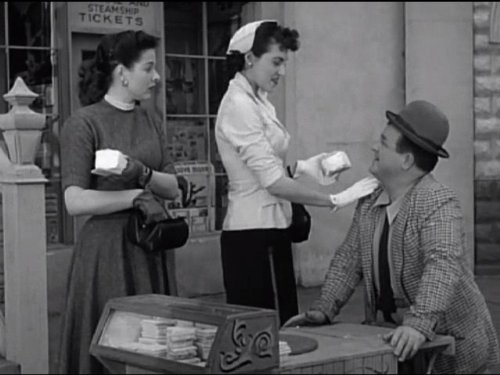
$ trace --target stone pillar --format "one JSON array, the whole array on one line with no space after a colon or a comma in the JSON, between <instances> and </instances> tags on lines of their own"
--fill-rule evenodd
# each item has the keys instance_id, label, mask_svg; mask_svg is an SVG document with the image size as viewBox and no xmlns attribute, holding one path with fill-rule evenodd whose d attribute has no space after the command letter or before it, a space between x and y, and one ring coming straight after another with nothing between
<instances>
[{"instance_id":1,"label":"stone pillar","mask_svg":"<svg viewBox=\"0 0 500 375\"><path fill-rule=\"evenodd\" d=\"M450 154L450 159L441 159L433 173L437 179L453 189L457 193L463 213L466 245L466 258L472 271L474 264L475 243L474 234L474 126L474 89L473 85L474 79L472 66L474 50L473 41L473 2L405 2L405 14L406 102L422 99L432 102L440 108L449 119L450 133L444 147Z\"/></svg>"},{"instance_id":2,"label":"stone pillar","mask_svg":"<svg viewBox=\"0 0 500 375\"><path fill-rule=\"evenodd\" d=\"M474 2L474 108L475 190L475 233L476 255L475 271L477 275L500 275L500 83L500 4L496 2Z\"/></svg>"},{"instance_id":3,"label":"stone pillar","mask_svg":"<svg viewBox=\"0 0 500 375\"><path fill-rule=\"evenodd\" d=\"M48 332L46 242L45 205L45 179L41 171L34 163L35 156L41 137L41 132L45 125L45 115L33 112L29 106L38 95L29 90L21 78L17 78L11 90L2 97L13 106L7 114L0 115L0 127L7 145L11 165L0 172L0 182L2 186L4 238L5 313L6 327L6 359L20 364L22 373L49 373L48 353L49 349Z\"/></svg>"}]
</instances>

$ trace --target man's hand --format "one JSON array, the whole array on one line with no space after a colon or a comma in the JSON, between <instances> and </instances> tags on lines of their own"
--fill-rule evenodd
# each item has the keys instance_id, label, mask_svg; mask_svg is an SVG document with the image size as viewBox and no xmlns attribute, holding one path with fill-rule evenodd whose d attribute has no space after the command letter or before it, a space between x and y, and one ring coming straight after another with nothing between
<instances>
[{"instance_id":1,"label":"man's hand","mask_svg":"<svg viewBox=\"0 0 500 375\"><path fill-rule=\"evenodd\" d=\"M387 334L383 336L383 339L391 345L394 349L394 353L398 358L399 361L402 362L413 357L426 340L425 336L420 332L412 327L406 326L400 326L395 329Z\"/></svg>"},{"instance_id":2,"label":"man's hand","mask_svg":"<svg viewBox=\"0 0 500 375\"><path fill-rule=\"evenodd\" d=\"M296 315L289 319L283 326L283 328L287 327L308 326L321 325L327 323L327 319L326 315L322 312L317 310L308 310L307 312Z\"/></svg>"}]
</instances>

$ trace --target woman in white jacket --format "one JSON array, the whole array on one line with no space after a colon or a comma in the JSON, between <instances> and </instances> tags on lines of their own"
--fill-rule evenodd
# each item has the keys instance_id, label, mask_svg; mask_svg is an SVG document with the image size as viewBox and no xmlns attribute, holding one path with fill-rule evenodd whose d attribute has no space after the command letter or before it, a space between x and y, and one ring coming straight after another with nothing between
<instances>
[{"instance_id":1,"label":"woman in white jacket","mask_svg":"<svg viewBox=\"0 0 500 375\"><path fill-rule=\"evenodd\" d=\"M298 31L280 26L277 21L265 20L250 23L239 29L231 39L227 54L227 64L236 72L220 104L215 130L218 149L229 179L228 207L221 236L221 255L227 303L278 309L281 323L298 313L297 298L289 229L292 217L291 202L334 208L342 207L373 191L378 182L372 178L361 180L345 191L335 195L312 190L286 175L285 160L291 134L277 118L274 107L267 98L267 93L272 92L284 74L289 50L295 51L299 48ZM322 153L304 161L299 161L296 165L295 175L308 174L324 185L332 181L322 174L320 162L328 154ZM272 247L271 258L268 251Z\"/></svg>"}]
</instances>

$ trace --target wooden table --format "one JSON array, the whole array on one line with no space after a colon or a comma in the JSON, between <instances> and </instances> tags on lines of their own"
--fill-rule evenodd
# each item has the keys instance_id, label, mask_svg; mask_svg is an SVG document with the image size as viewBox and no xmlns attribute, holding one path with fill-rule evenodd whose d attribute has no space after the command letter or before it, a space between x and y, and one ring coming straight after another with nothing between
<instances>
[{"instance_id":1,"label":"wooden table","mask_svg":"<svg viewBox=\"0 0 500 375\"><path fill-rule=\"evenodd\" d=\"M359 374L389 373L398 374L398 362L393 353L392 347L383 340L382 336L391 330L390 328L346 323L334 323L336 324L314 327L287 328L280 331L289 334L300 335L313 338L318 341L318 348L312 352L290 356L280 362L280 367L273 373L319 373L342 374L354 373ZM432 369L435 358L439 353L454 354L454 337L438 335L433 341L425 343L414 358L418 369L418 373L425 373Z\"/></svg>"}]
</instances>

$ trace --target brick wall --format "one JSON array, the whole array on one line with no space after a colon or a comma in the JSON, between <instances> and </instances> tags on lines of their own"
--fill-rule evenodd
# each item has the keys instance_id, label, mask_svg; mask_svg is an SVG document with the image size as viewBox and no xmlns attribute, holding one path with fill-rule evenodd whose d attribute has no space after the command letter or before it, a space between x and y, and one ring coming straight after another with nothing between
<instances>
[{"instance_id":1,"label":"brick wall","mask_svg":"<svg viewBox=\"0 0 500 375\"><path fill-rule=\"evenodd\" d=\"M484 270L500 267L500 44L490 43L490 14L492 7L492 2L474 2L474 98L475 138L474 142L475 152L475 223L476 265Z\"/></svg>"}]
</instances>

